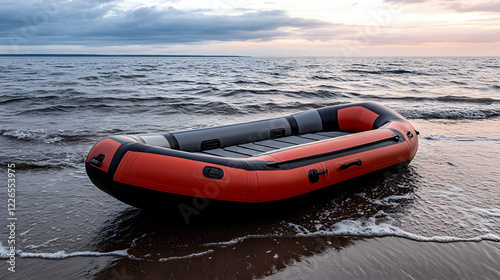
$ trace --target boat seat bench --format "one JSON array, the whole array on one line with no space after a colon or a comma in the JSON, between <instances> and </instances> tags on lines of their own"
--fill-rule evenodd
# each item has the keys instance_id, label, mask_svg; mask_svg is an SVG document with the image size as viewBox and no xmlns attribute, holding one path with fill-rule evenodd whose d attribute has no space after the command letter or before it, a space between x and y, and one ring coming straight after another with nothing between
<instances>
[{"instance_id":1,"label":"boat seat bench","mask_svg":"<svg viewBox=\"0 0 500 280\"><path fill-rule=\"evenodd\" d=\"M301 135L284 137L253 142L225 147L195 152L197 154L213 155L221 157L244 158L252 157L264 153L279 149L291 147L297 145L305 144L351 134L347 132L331 131L329 132L325 132L309 133Z\"/></svg>"}]
</instances>

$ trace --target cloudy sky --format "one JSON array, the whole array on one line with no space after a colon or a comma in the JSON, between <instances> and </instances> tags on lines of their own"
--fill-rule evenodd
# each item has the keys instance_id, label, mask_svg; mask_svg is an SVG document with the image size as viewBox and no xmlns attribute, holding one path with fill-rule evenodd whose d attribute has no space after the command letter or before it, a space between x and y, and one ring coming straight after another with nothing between
<instances>
[{"instance_id":1,"label":"cloudy sky","mask_svg":"<svg viewBox=\"0 0 500 280\"><path fill-rule=\"evenodd\" d=\"M316 0L260 1L238 0L173 0L169 1L79 0L2 0L0 4L0 53L81 53L104 54L202 54L270 56L500 56L500 0L340 0L334 1Z\"/></svg>"}]
</instances>

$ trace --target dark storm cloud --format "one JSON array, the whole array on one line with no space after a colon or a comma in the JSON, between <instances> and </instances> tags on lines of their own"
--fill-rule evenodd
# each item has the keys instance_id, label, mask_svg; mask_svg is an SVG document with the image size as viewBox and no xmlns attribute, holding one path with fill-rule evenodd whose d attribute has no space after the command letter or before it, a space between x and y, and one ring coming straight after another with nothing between
<instances>
[{"instance_id":1,"label":"dark storm cloud","mask_svg":"<svg viewBox=\"0 0 500 280\"><path fill-rule=\"evenodd\" d=\"M37 45L112 45L135 44L161 44L192 43L210 41L270 40L278 38L307 36L307 29L328 27L330 24L316 20L291 17L281 10L261 11L248 11L238 15L213 15L210 10L198 10L184 11L173 8L142 7L124 10L114 1L87 1L79 0L73 1L49 0L44 2L36 1L8 1L3 3L0 12L0 44Z\"/></svg>"}]
</instances>

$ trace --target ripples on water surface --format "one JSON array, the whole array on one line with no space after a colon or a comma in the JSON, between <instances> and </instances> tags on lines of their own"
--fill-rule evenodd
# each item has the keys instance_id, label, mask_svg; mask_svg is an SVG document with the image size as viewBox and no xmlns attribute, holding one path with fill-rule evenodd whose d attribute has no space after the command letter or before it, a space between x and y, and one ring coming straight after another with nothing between
<instances>
[{"instance_id":1,"label":"ripples on water surface","mask_svg":"<svg viewBox=\"0 0 500 280\"><path fill-rule=\"evenodd\" d=\"M15 162L17 172L19 275L26 279L39 275L50 276L52 271L59 271L61 278L103 278L136 276L146 278L193 278L223 276L231 278L357 278L457 278L500 278L498 263L500 256L500 172L497 164L500 160L500 58L200 58L40 57L18 58L0 57L0 111L2 122L0 129L0 162L4 169L8 162ZM179 218L179 213L148 214L121 203L94 187L87 177L83 167L84 157L94 143L108 135L172 131L267 118L337 104L364 101L380 102L408 118L421 133L419 152L409 167L394 175L388 174L352 184L288 205L239 213L212 214L208 209L187 226ZM1 239L0 257L6 258L6 238ZM0 275L5 275L7 264L2 262ZM4 226L2 236L8 234Z\"/></svg>"}]
</instances>

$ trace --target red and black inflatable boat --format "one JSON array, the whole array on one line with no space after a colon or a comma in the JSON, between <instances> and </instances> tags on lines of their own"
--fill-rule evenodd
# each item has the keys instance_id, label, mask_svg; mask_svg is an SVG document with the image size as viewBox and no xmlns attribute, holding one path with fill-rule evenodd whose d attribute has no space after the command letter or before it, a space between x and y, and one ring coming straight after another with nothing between
<instances>
[{"instance_id":1,"label":"red and black inflatable boat","mask_svg":"<svg viewBox=\"0 0 500 280\"><path fill-rule=\"evenodd\" d=\"M394 166L408 164L415 155L418 145L417 132L410 123L397 113L379 104L369 102L335 106L307 111L284 117L216 127L160 134L113 136L101 140L90 151L85 163L87 174L95 185L107 193L128 204L140 207L157 206L150 203L162 203L162 198L196 198L243 203L261 203L291 198L354 178Z\"/></svg>"}]
</instances>

